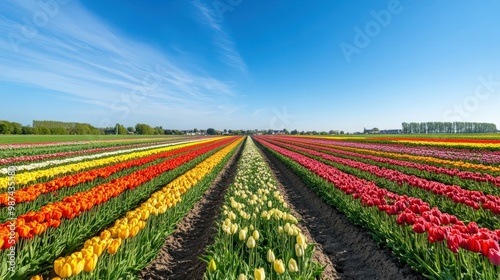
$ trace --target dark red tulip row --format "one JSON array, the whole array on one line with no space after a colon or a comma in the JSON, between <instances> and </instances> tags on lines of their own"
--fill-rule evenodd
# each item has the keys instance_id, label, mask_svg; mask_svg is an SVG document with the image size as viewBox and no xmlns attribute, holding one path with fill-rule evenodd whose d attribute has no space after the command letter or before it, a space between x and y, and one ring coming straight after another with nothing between
<instances>
[{"instance_id":1,"label":"dark red tulip row","mask_svg":"<svg viewBox=\"0 0 500 280\"><path fill-rule=\"evenodd\" d=\"M413 175L408 175L396 170L382 168L372 165L348 159L337 157L309 149L281 142L278 143L282 146L306 153L310 155L317 156L333 162L355 168L392 181L399 185L408 184L408 185L429 191L437 195L445 196L457 203L464 204L477 210L481 208L489 210L496 214L500 214L500 197L492 195L486 195L480 191L476 191L466 190L457 185L447 185L439 182L427 180ZM279 142L270 141L271 142L277 143Z\"/></svg>"},{"instance_id":2,"label":"dark red tulip row","mask_svg":"<svg viewBox=\"0 0 500 280\"><path fill-rule=\"evenodd\" d=\"M495 265L500 265L500 249L498 243L500 239L500 230L490 230L486 228L478 228L477 224L472 222L467 225L455 216L442 212L437 208L431 208L429 204L420 199L396 194L379 187L373 183L340 171L333 167L303 155L275 145L257 136L257 141L278 153L289 158L330 182L339 190L355 199L360 200L364 207L373 207L389 215L397 216L396 221L399 225L411 225L414 233L428 233L428 242L445 242L451 251L457 253L459 248L478 253L482 253Z\"/></svg>"},{"instance_id":3,"label":"dark red tulip row","mask_svg":"<svg viewBox=\"0 0 500 280\"><path fill-rule=\"evenodd\" d=\"M399 166L413 168L424 171L452 176L456 176L462 179L474 180L480 182L490 182L495 185L500 187L500 176L496 177L486 173L464 171L454 168L439 167L431 165L392 159L383 157L369 155L355 152L351 152L312 144L300 141L292 141L287 138L287 143L293 143L299 145L306 146L315 150L319 150L333 152L333 153L356 157Z\"/></svg>"}]
</instances>

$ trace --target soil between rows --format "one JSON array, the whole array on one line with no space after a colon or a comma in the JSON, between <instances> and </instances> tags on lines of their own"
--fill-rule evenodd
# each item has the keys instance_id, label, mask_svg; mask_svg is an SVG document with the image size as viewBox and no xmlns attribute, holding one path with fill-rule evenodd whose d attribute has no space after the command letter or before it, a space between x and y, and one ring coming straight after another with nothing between
<instances>
[{"instance_id":1,"label":"soil between rows","mask_svg":"<svg viewBox=\"0 0 500 280\"><path fill-rule=\"evenodd\" d=\"M212 184L193 208L176 227L175 231L166 238L164 247L160 251L156 259L138 274L141 279L202 279L204 273L206 269L206 264L198 258L206 253L206 248L213 243L213 237L216 232L215 223L219 216L226 192L229 185L233 182L236 171L237 164L241 154L245 142L243 142Z\"/></svg>"},{"instance_id":2,"label":"soil between rows","mask_svg":"<svg viewBox=\"0 0 500 280\"><path fill-rule=\"evenodd\" d=\"M361 227L353 224L340 212L321 198L312 190L291 170L283 163L268 151L259 143L255 141L256 145L260 148L264 156L280 183L282 192L288 201L289 206L296 212L301 219L300 224L306 227L312 238L318 245L317 249L327 255L336 272L335 278L342 279L360 279L401 280L426 279L408 266L402 263L386 248L380 248L367 231ZM326 278L330 271L326 270Z\"/></svg>"}]
</instances>

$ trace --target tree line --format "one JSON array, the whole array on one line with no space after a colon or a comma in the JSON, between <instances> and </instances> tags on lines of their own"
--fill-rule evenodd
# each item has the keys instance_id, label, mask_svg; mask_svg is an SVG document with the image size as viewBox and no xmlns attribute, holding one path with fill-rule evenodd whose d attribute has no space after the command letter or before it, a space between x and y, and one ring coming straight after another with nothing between
<instances>
[{"instance_id":1,"label":"tree line","mask_svg":"<svg viewBox=\"0 0 500 280\"><path fill-rule=\"evenodd\" d=\"M448 133L452 134L455 133L497 133L497 128L495 124L491 123L465 122L412 122L408 123L404 122L402 124L402 134L415 134Z\"/></svg>"}]
</instances>

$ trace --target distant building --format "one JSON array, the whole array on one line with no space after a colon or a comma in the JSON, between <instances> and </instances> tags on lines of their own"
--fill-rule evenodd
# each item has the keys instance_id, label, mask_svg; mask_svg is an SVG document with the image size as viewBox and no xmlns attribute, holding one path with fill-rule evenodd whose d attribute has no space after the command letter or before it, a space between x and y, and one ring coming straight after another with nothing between
<instances>
[{"instance_id":1,"label":"distant building","mask_svg":"<svg viewBox=\"0 0 500 280\"><path fill-rule=\"evenodd\" d=\"M382 130L378 133L383 134L402 134L402 130L400 129L389 129L387 130Z\"/></svg>"},{"instance_id":2,"label":"distant building","mask_svg":"<svg viewBox=\"0 0 500 280\"><path fill-rule=\"evenodd\" d=\"M365 127L363 133L366 134L379 134L380 132L377 128L371 129L367 129Z\"/></svg>"}]
</instances>

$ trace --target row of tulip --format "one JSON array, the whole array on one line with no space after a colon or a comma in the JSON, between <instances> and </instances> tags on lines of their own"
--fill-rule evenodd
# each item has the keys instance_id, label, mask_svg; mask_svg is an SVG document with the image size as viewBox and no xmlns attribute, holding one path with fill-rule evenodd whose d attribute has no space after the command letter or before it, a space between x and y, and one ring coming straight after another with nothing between
<instances>
[{"instance_id":1,"label":"row of tulip","mask_svg":"<svg viewBox=\"0 0 500 280\"><path fill-rule=\"evenodd\" d=\"M341 141L329 140L322 138L312 138L296 137L299 139L309 140L319 144L325 144L338 146L342 147L357 148L369 150L388 152L401 154L404 155L412 155L428 157L432 157L451 160L466 161L476 162L488 164L500 164L500 156L497 152L469 150L465 149L459 149L443 148L415 146L411 147L405 146L401 144L382 144Z\"/></svg>"},{"instance_id":2,"label":"row of tulip","mask_svg":"<svg viewBox=\"0 0 500 280\"><path fill-rule=\"evenodd\" d=\"M73 161L77 161L87 159L87 156L80 159L74 156L99 154L101 155L93 158L102 157L115 154L124 153L128 150L130 152L139 150L129 150L132 149L146 147L155 148L162 144L175 143L183 141L179 139L170 139L166 141L157 142L139 143L129 144L126 142L121 145L106 146L102 147L86 149L81 149L81 147L76 147L70 151L51 153L32 155L25 155L17 157L5 158L0 159L0 164L11 165L16 164L16 171L30 170ZM0 169L0 174L7 174L8 171L5 167ZM104 152L119 151L119 153L106 153ZM58 159L53 161L47 161L50 159ZM68 160L70 156L72 160Z\"/></svg>"},{"instance_id":3,"label":"row of tulip","mask_svg":"<svg viewBox=\"0 0 500 280\"><path fill-rule=\"evenodd\" d=\"M496 140L492 140L481 142L476 142L464 141L462 140L454 142L443 141L437 142L438 141L415 140L398 139L393 142L400 143L404 143L417 145L421 146L422 145L431 146L454 147L464 147L472 149L493 149L498 150L500 147L500 143Z\"/></svg>"},{"instance_id":4,"label":"row of tulip","mask_svg":"<svg viewBox=\"0 0 500 280\"><path fill-rule=\"evenodd\" d=\"M500 251L498 243L500 239L500 230L490 230L486 228L479 228L474 221L466 224L455 216L442 212L437 208L431 208L429 204L420 199L396 194L379 187L373 183L340 171L333 167L303 155L275 145L261 138L255 138L262 144L297 173L314 189L329 202L337 208L346 213L349 218L373 231L378 238L415 269L432 279L496 279L500 270Z\"/></svg>"},{"instance_id":5,"label":"row of tulip","mask_svg":"<svg viewBox=\"0 0 500 280\"><path fill-rule=\"evenodd\" d=\"M33 201L41 195L53 192L63 188L72 187L87 182L91 182L98 178L106 178L120 171L138 166L142 166L159 159L164 159L208 144L205 142L192 142L190 143L170 145L169 146L168 150L159 153L130 160L99 168L94 169L74 174L56 178L48 182L35 184L21 189L16 190L13 196L17 204ZM0 206L7 206L9 196L6 192L5 193L0 194ZM35 204L33 208L37 208Z\"/></svg>"},{"instance_id":6,"label":"row of tulip","mask_svg":"<svg viewBox=\"0 0 500 280\"><path fill-rule=\"evenodd\" d=\"M341 156L346 156L350 158L359 158L390 165L411 168L418 170L438 174L442 174L453 177L457 177L461 179L492 183L492 184L500 188L500 176L495 176L485 173L465 171L454 168L449 168L419 163L417 162L400 160L379 156L372 155L370 154L387 155L387 153L375 151L364 152L354 152L341 149L329 148L328 146L318 145L297 141L291 141L288 139L287 143L292 143L298 145L330 153Z\"/></svg>"},{"instance_id":7,"label":"row of tulip","mask_svg":"<svg viewBox=\"0 0 500 280\"><path fill-rule=\"evenodd\" d=\"M86 143L75 145L64 145L42 146L27 147L21 148L0 150L0 158L4 159L49 154L68 152L82 150L128 145L137 144L160 144L166 141L180 141L189 140L188 137L167 137L169 138L141 139L123 139L119 141L109 141L105 142L97 141L87 141Z\"/></svg>"},{"instance_id":8,"label":"row of tulip","mask_svg":"<svg viewBox=\"0 0 500 280\"><path fill-rule=\"evenodd\" d=\"M214 243L208 250L208 255L204 257L207 263L206 279L259 279L313 279L320 276L322 271L321 266L311 260L314 245L307 242L307 239L298 226L298 220L291 214L287 204L283 199L277 187L277 182L267 164L260 154L250 137L246 143L239 162L233 184L229 186Z\"/></svg>"},{"instance_id":9,"label":"row of tulip","mask_svg":"<svg viewBox=\"0 0 500 280\"><path fill-rule=\"evenodd\" d=\"M60 201L44 206L38 211L31 211L25 214L19 215L16 220L16 230L20 238L32 238L33 236L41 234L51 227L57 228L60 225L62 218L70 220L98 205L106 202L113 197L119 196L123 192L128 189L133 189L147 182L163 173L173 169L209 151L222 145L227 144L227 140L221 141L215 143L172 158L166 161L135 172L117 179L111 182L99 185L87 191L78 193L64 198ZM10 223L0 224L0 240L8 239L8 227ZM12 244L5 243L1 248L5 249L9 248Z\"/></svg>"},{"instance_id":10,"label":"row of tulip","mask_svg":"<svg viewBox=\"0 0 500 280\"><path fill-rule=\"evenodd\" d=\"M32 182L44 179L53 178L64 174L77 172L97 167L125 161L127 160L144 157L150 155L159 153L170 150L172 144L166 144L158 148L145 150L141 148L138 151L129 153L123 155L119 155L102 158L92 159L94 157L90 156L90 160L58 166L46 169L16 173L15 179L17 187L24 186ZM7 188L9 181L9 177L2 177L0 180L0 189ZM203 141L211 141L215 138L211 138L206 140L200 140Z\"/></svg>"},{"instance_id":11,"label":"row of tulip","mask_svg":"<svg viewBox=\"0 0 500 280\"><path fill-rule=\"evenodd\" d=\"M282 147L300 152L307 156L314 156L326 160L326 163L332 162L344 166L352 167L352 168L370 173L378 177L387 179L401 186L406 185L424 190L433 194L449 198L455 203L465 205L476 210L480 208L491 211L494 215L489 216L492 218L496 215L500 214L500 197L492 195L486 195L480 191L472 191L464 189L457 185L447 185L439 182L427 180L413 175L408 175L396 170L381 168L380 167L353 160L337 157L317 151L279 142L270 141ZM491 220L492 227L497 227L499 224Z\"/></svg>"},{"instance_id":12,"label":"row of tulip","mask_svg":"<svg viewBox=\"0 0 500 280\"><path fill-rule=\"evenodd\" d=\"M234 138L227 138L201 148L170 159L162 163L147 168L96 187L90 190L67 197L58 202L43 206L39 211L27 213L16 220L16 232L17 236L14 250L17 257L15 274L9 276L8 279L26 279L26 275L34 275L46 270L55 260L59 256L68 254L77 249L89 238L95 235L105 227L124 215L128 210L138 206L167 183L186 172L236 139ZM5 262L9 257L8 252L13 250L2 250L0 254L0 262ZM0 279L7 277L7 272L0 271ZM2 226L2 238L5 242L5 232ZM51 227L54 220L57 224ZM33 238L25 238L32 234Z\"/></svg>"},{"instance_id":13,"label":"row of tulip","mask_svg":"<svg viewBox=\"0 0 500 280\"><path fill-rule=\"evenodd\" d=\"M121 218L117 220L112 226L102 231L97 235L85 241L82 249L64 257L60 257L54 262L53 267L55 274L62 278L69 278L86 271L86 275L81 275L80 279L96 279L99 275L108 274L109 268L101 267L101 271L94 271L100 258L108 254L108 261L119 251L122 244L125 244L125 240L134 238L143 239L139 234L146 226L148 222L156 216L160 217L179 203L186 192L199 183L202 179L213 171L216 166L220 164L227 155L241 142L242 138L240 138L219 151L169 183L160 190L154 193L143 203L140 206L129 211ZM125 252L123 247L122 255L133 254L133 250L130 245ZM134 267L134 264L128 263L124 266L130 267ZM113 277L126 276L122 275L114 274ZM152 223L147 226L155 228ZM135 243L136 246L141 246L141 243ZM38 275L39 279L42 279L42 275Z\"/></svg>"},{"instance_id":14,"label":"row of tulip","mask_svg":"<svg viewBox=\"0 0 500 280\"><path fill-rule=\"evenodd\" d=\"M86 140L77 141L55 142L44 142L26 143L4 144L0 144L0 150L12 149L33 148L45 147L58 146L67 146L80 145L92 143L92 144L99 143L121 142L126 141L143 141L160 140L163 138L157 138L151 137L153 138L144 138L136 139L132 138L128 139L106 139L86 141Z\"/></svg>"}]
</instances>

